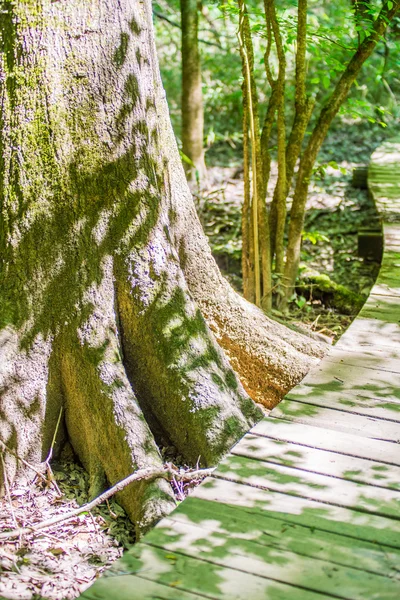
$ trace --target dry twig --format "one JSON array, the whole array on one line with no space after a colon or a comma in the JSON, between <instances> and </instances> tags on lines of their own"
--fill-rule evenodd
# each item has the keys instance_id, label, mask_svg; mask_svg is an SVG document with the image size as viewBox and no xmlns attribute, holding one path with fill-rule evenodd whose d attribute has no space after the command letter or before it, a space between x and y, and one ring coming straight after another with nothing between
<instances>
[{"instance_id":1,"label":"dry twig","mask_svg":"<svg viewBox=\"0 0 400 600\"><path fill-rule=\"evenodd\" d=\"M170 480L174 478L183 481L189 481L211 475L214 469L202 469L190 472L181 472L173 468L171 464L161 470L156 470L149 468L139 470L122 480L90 502L79 507L69 512L38 523L29 527L18 528L11 531L0 534L0 541L14 539L22 535L38 531L68 520L77 516L84 512L88 512L109 498L123 489L132 482L142 480L151 480L159 478Z\"/></svg>"}]
</instances>

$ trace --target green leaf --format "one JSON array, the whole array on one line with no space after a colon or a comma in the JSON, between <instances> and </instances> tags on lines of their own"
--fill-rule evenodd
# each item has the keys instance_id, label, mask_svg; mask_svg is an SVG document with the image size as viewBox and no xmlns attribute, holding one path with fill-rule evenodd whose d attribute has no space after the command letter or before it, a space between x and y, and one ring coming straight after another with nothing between
<instances>
[{"instance_id":1,"label":"green leaf","mask_svg":"<svg viewBox=\"0 0 400 600\"><path fill-rule=\"evenodd\" d=\"M325 75L322 78L322 83L324 88L327 89L329 88L330 84L330 80L329 76Z\"/></svg>"},{"instance_id":2,"label":"green leaf","mask_svg":"<svg viewBox=\"0 0 400 600\"><path fill-rule=\"evenodd\" d=\"M307 232L303 231L302 234L302 240L312 242L310 243L314 245L319 241L329 242L329 238L323 234L317 231Z\"/></svg>"},{"instance_id":3,"label":"green leaf","mask_svg":"<svg viewBox=\"0 0 400 600\"><path fill-rule=\"evenodd\" d=\"M299 309L303 308L306 303L306 298L302 296L300 296L296 298L295 302Z\"/></svg>"},{"instance_id":4,"label":"green leaf","mask_svg":"<svg viewBox=\"0 0 400 600\"><path fill-rule=\"evenodd\" d=\"M393 2L389 0L387 3L389 11L390 10L393 8Z\"/></svg>"}]
</instances>

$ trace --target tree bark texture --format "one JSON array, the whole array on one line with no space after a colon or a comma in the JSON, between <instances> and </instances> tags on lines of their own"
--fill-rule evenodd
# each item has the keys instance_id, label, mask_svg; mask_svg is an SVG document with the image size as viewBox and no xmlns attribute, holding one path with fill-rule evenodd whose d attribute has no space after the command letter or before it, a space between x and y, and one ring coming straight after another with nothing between
<instances>
[{"instance_id":1,"label":"tree bark texture","mask_svg":"<svg viewBox=\"0 0 400 600\"><path fill-rule=\"evenodd\" d=\"M198 220L173 135L155 53L149 0L141 2L102 0L23 1L2 3L0 50L0 200L1 204L0 239L0 439L25 460L37 465L46 458L62 406L65 419L57 434L55 455L67 439L90 475L92 497L137 469L163 467L158 444L172 444L187 461L213 465L262 415L252 398L271 406L306 373L323 349L270 320L234 292L219 273ZM140 530L145 529L175 506L171 489L164 479L136 482L120 492L119 499ZM23 464L10 454L4 455L9 482L23 473Z\"/></svg>"},{"instance_id":2,"label":"tree bark texture","mask_svg":"<svg viewBox=\"0 0 400 600\"><path fill-rule=\"evenodd\" d=\"M184 163L189 179L195 179L197 173L200 181L204 181L206 171L203 142L204 132L204 116L201 75L201 67L198 38L198 0L180 0L181 12L182 42L182 101L181 105L182 115L182 151L190 160L193 164Z\"/></svg>"}]
</instances>

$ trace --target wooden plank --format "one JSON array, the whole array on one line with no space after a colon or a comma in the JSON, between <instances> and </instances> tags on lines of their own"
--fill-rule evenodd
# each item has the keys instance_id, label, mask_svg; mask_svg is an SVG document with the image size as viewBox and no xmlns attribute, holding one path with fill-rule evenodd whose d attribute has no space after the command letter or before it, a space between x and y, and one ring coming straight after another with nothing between
<instances>
[{"instance_id":1,"label":"wooden plank","mask_svg":"<svg viewBox=\"0 0 400 600\"><path fill-rule=\"evenodd\" d=\"M399 345L389 337L385 338L378 334L376 337L373 332L365 331L357 331L354 329L350 329L357 323L357 319L346 332L340 337L339 341L335 344L335 348L343 350L354 351L358 351L364 349L373 349L378 348L388 352L399 349ZM379 344L377 344L377 337L379 340Z\"/></svg>"},{"instance_id":2,"label":"wooden plank","mask_svg":"<svg viewBox=\"0 0 400 600\"><path fill-rule=\"evenodd\" d=\"M325 390L343 394L350 393L353 397L355 394L369 398L383 398L386 400L395 402L400 400L400 374L381 370L335 363L336 362L325 361L314 367L302 381L303 384L319 386L321 390Z\"/></svg>"},{"instance_id":3,"label":"wooden plank","mask_svg":"<svg viewBox=\"0 0 400 600\"><path fill-rule=\"evenodd\" d=\"M394 347L398 348L400 344L400 326L396 324L380 322L375 319L369 318L363 318L359 316L351 325L336 345L340 347L353 346L362 344L386 347Z\"/></svg>"},{"instance_id":4,"label":"wooden plank","mask_svg":"<svg viewBox=\"0 0 400 600\"><path fill-rule=\"evenodd\" d=\"M331 408L347 413L367 416L376 419L381 419L388 420L400 423L400 400L388 401L382 398L372 398L365 396L357 390L347 390L340 392L323 389L318 385L306 385L300 384L287 393L286 400L294 400L317 406Z\"/></svg>"},{"instance_id":5,"label":"wooden plank","mask_svg":"<svg viewBox=\"0 0 400 600\"><path fill-rule=\"evenodd\" d=\"M300 497L363 511L395 519L399 519L398 524L400 525L400 492L363 484L359 484L333 477L317 474L263 461L250 459L246 457L230 455L221 462L214 476L248 485L283 493L292 496Z\"/></svg>"},{"instance_id":6,"label":"wooden plank","mask_svg":"<svg viewBox=\"0 0 400 600\"><path fill-rule=\"evenodd\" d=\"M378 298L369 296L364 304L360 314L364 311L364 309L370 310L375 309L376 311L387 312L394 315L399 315L400 311L400 305L398 299L389 297L385 298Z\"/></svg>"},{"instance_id":7,"label":"wooden plank","mask_svg":"<svg viewBox=\"0 0 400 600\"><path fill-rule=\"evenodd\" d=\"M290 523L349 537L355 539L400 549L400 521L332 504L323 503L312 499L289 495L269 489L265 489L224 479L208 478L194 490L191 496L197 498L228 505L243 508L248 513L258 518L267 513L269 518L281 519Z\"/></svg>"},{"instance_id":8,"label":"wooden plank","mask_svg":"<svg viewBox=\"0 0 400 600\"><path fill-rule=\"evenodd\" d=\"M382 264L387 265L400 265L400 233L398 230L397 233L393 238L393 235L386 233L384 235L384 245L385 243L384 254L382 260Z\"/></svg>"},{"instance_id":9,"label":"wooden plank","mask_svg":"<svg viewBox=\"0 0 400 600\"><path fill-rule=\"evenodd\" d=\"M400 272L399 268L400 264L400 235L398 231L395 236L392 234L387 232L385 227L384 250L381 268L376 282L371 291L370 297L374 298L376 295L381 296L389 296L400 297Z\"/></svg>"},{"instance_id":10,"label":"wooden plank","mask_svg":"<svg viewBox=\"0 0 400 600\"><path fill-rule=\"evenodd\" d=\"M381 463L313 448L306 447L295 443L248 434L231 450L232 454L257 460L265 461L311 472L335 477L359 483L364 483L394 490L400 491L400 467L391 466Z\"/></svg>"},{"instance_id":11,"label":"wooden plank","mask_svg":"<svg viewBox=\"0 0 400 600\"><path fill-rule=\"evenodd\" d=\"M398 298L388 297L390 296L377 298L373 296L370 296L359 313L359 318L372 318L382 322L399 324L400 320L400 305Z\"/></svg>"},{"instance_id":12,"label":"wooden plank","mask_svg":"<svg viewBox=\"0 0 400 600\"><path fill-rule=\"evenodd\" d=\"M352 433L359 436L400 443L400 428L398 423L384 420L380 420L365 416L356 414L350 414L333 409L322 407L317 405L290 399L285 399L270 413L272 417L278 418L282 418L337 431Z\"/></svg>"},{"instance_id":13,"label":"wooden plank","mask_svg":"<svg viewBox=\"0 0 400 600\"><path fill-rule=\"evenodd\" d=\"M115 572L105 571L100 578L79 596L79 599L86 600L198 600L206 598L203 594L200 595L183 591L166 585L140 578L139 576L121 571L120 576ZM119 561L114 564L117 566Z\"/></svg>"},{"instance_id":14,"label":"wooden plank","mask_svg":"<svg viewBox=\"0 0 400 600\"><path fill-rule=\"evenodd\" d=\"M373 368L371 369L400 373L400 348L386 348L371 346L346 349L336 346L334 346L329 349L328 355L324 357L324 361L340 363L363 368Z\"/></svg>"},{"instance_id":15,"label":"wooden plank","mask_svg":"<svg viewBox=\"0 0 400 600\"><path fill-rule=\"evenodd\" d=\"M370 295L375 296L388 296L400 298L400 283L398 287L394 286L390 286L388 283L378 282L373 286Z\"/></svg>"},{"instance_id":16,"label":"wooden plank","mask_svg":"<svg viewBox=\"0 0 400 600\"><path fill-rule=\"evenodd\" d=\"M181 594L196 594L204 598L237 600L247 598L258 600L269 598L280 600L312 600L322 600L330 595L322 595L306 588L302 589L267 578L248 573L241 569L238 560L235 568L225 567L207 560L202 560L174 551L166 550L140 542L127 551L107 572L116 588L120 582L131 586L131 598L143 598L136 594L136 582L139 578L149 582L156 582L174 590L175 596L166 596L178 600L186 597ZM126 575L112 576L115 570L127 573ZM113 600L118 597L112 593L106 600ZM132 577L132 572L138 575ZM286 570L290 570L289 564Z\"/></svg>"},{"instance_id":17,"label":"wooden plank","mask_svg":"<svg viewBox=\"0 0 400 600\"><path fill-rule=\"evenodd\" d=\"M398 224L384 224L383 230L384 230L385 241L387 240L392 243L397 242L400 246L400 225Z\"/></svg>"},{"instance_id":18,"label":"wooden plank","mask_svg":"<svg viewBox=\"0 0 400 600\"><path fill-rule=\"evenodd\" d=\"M218 529L218 512L213 522L200 526L196 523L178 521L171 519L166 519L146 537L146 543L154 548L161 548L177 554L209 561L213 565L217 565L298 587L327 595L354 600L363 600L367 597L398 598L398 582L384 576L324 560L316 555L312 561L307 557L270 544L255 542L245 536L236 536L229 531Z\"/></svg>"},{"instance_id":19,"label":"wooden plank","mask_svg":"<svg viewBox=\"0 0 400 600\"><path fill-rule=\"evenodd\" d=\"M239 506L234 506L190 496L170 515L171 522L170 527L165 529L165 533L170 539L178 539L175 535L175 523L194 525L208 531L236 538L235 547L243 539L249 540L261 546L275 546L311 558L316 558L344 566L348 566L391 577L396 574L400 558L400 551L390 547L357 539L298 524L282 519L270 517L267 511L253 513L249 510ZM162 528L163 521L157 527Z\"/></svg>"},{"instance_id":20,"label":"wooden plank","mask_svg":"<svg viewBox=\"0 0 400 600\"><path fill-rule=\"evenodd\" d=\"M398 264L391 262L388 259L381 267L378 275L376 283L379 284L383 284L395 288L395 289L399 287L400 268Z\"/></svg>"},{"instance_id":21,"label":"wooden plank","mask_svg":"<svg viewBox=\"0 0 400 600\"><path fill-rule=\"evenodd\" d=\"M368 459L387 464L400 466L400 447L395 443L360 437L353 434L339 432L327 429L325 430L313 425L307 425L290 421L267 417L259 422L251 431L255 434L279 440L297 443L304 446L335 452L351 456Z\"/></svg>"}]
</instances>

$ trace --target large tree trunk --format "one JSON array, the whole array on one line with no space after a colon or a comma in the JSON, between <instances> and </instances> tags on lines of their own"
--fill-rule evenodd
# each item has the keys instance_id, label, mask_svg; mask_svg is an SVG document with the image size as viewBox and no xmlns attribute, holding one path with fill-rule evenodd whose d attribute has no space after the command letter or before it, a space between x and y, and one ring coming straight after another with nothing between
<instances>
[{"instance_id":1,"label":"large tree trunk","mask_svg":"<svg viewBox=\"0 0 400 600\"><path fill-rule=\"evenodd\" d=\"M271 406L296 383L323 352L323 348L267 319L261 311L238 296L218 272L195 212L171 129L164 92L161 87L152 34L151 3L120 0L117 8L112 0L28 2L2 2L0 53L1 160L0 167L1 220L0 225L0 439L21 457L37 465L47 456L61 408L64 416L57 437L56 454L67 439L90 474L92 495L138 468L162 465L157 443L172 444L188 461L214 464L260 417L261 411L250 397ZM171 510L174 502L169 483L161 480L129 486L119 496L130 517L143 529ZM8 481L22 473L22 464L10 453L4 454Z\"/></svg>"}]
</instances>

